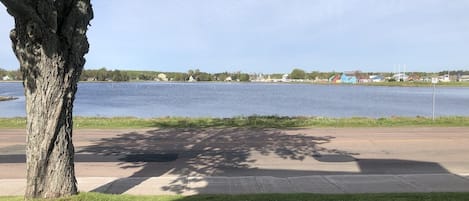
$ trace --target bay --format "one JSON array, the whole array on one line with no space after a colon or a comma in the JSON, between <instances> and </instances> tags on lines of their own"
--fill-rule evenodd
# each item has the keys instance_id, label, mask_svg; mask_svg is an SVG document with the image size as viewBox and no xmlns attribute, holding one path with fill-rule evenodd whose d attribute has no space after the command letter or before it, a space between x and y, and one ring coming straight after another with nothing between
<instances>
[{"instance_id":1,"label":"bay","mask_svg":"<svg viewBox=\"0 0 469 201\"><path fill-rule=\"evenodd\" d=\"M80 83L75 102L74 115L79 116L106 117L127 116L147 118L152 117L178 116L183 117L225 117L259 115L299 116L348 117L372 117L409 116L425 116L430 117L432 113L432 87L384 87L353 85L323 85L272 83L184 83L162 82L125 82L123 83ZM436 116L469 116L469 88L459 87L436 87ZM0 96L15 96L20 98L12 101L0 102L0 117L25 117L25 101L21 83L0 82Z\"/></svg>"}]
</instances>

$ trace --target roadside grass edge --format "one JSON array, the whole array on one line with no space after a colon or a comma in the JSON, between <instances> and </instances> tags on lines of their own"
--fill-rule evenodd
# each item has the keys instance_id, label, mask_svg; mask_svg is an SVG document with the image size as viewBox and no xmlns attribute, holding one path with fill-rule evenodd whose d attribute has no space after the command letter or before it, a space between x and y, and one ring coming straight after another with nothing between
<instances>
[{"instance_id":1,"label":"roadside grass edge","mask_svg":"<svg viewBox=\"0 0 469 201\"><path fill-rule=\"evenodd\" d=\"M217 128L236 127L259 128L325 128L329 127L338 128L361 127L369 128L378 127L469 127L469 116L458 116L438 117L433 121L431 118L418 116L416 117L397 117L375 118L358 117L346 118L307 117L268 116L241 116L229 118L220 118L202 117L198 118L178 117L145 118L125 117L114 117L110 118L104 117L74 117L74 129L116 129L129 128L133 129L144 128ZM21 117L14 118L0 118L0 129L6 129L25 128L26 123L26 119Z\"/></svg>"}]
</instances>

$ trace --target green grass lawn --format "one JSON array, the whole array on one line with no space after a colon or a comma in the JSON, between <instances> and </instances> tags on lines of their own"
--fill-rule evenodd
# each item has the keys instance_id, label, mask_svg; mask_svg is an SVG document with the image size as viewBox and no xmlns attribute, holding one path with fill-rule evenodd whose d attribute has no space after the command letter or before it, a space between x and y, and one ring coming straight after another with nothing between
<instances>
[{"instance_id":1,"label":"green grass lawn","mask_svg":"<svg viewBox=\"0 0 469 201\"><path fill-rule=\"evenodd\" d=\"M189 118L177 117L155 118L147 119L127 117L102 118L100 117L78 117L74 119L74 127L78 129L112 129L129 128L133 129L140 128L207 128L242 127L265 128L300 128L323 127L334 127L338 128L355 127L469 127L469 117L442 117L438 118L433 122L431 118L421 117L401 117L379 118L334 118L312 117L292 117L270 116L251 116L247 117L219 118ZM25 128L26 121L25 118L0 118L0 128Z\"/></svg>"},{"instance_id":2,"label":"green grass lawn","mask_svg":"<svg viewBox=\"0 0 469 201\"><path fill-rule=\"evenodd\" d=\"M431 82L373 82L371 83L359 83L359 85L372 86L387 86L406 87L431 87L433 86ZM469 87L469 82L438 82L440 83L436 84L437 87Z\"/></svg>"},{"instance_id":3,"label":"green grass lawn","mask_svg":"<svg viewBox=\"0 0 469 201\"><path fill-rule=\"evenodd\" d=\"M80 194L69 198L59 199L57 200L66 201L467 201L469 198L469 193L404 193L382 194L358 194L336 195L312 194L267 194L245 195L206 195L184 196L143 196L121 195L114 195L94 193L82 193ZM23 200L23 197L0 197L0 201L18 201Z\"/></svg>"}]
</instances>

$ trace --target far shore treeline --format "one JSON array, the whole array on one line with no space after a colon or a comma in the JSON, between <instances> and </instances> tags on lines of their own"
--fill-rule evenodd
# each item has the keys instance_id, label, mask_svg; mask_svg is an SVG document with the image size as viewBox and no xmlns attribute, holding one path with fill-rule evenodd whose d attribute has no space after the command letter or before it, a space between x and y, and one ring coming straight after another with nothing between
<instances>
[{"instance_id":1,"label":"far shore treeline","mask_svg":"<svg viewBox=\"0 0 469 201\"><path fill-rule=\"evenodd\" d=\"M270 74L262 73L228 72L210 73L201 71L198 69L190 70L187 72L172 72L150 71L122 70L109 70L105 68L101 68L99 69L86 69L81 73L80 81L98 81L96 82L113 81L121 82L124 81L173 81L177 82L192 81L230 81L247 82L256 80L260 77L279 80L284 78L287 74L289 79L296 80L323 81L327 82L332 76L341 74L344 72L327 72L313 71L309 72L295 67L290 73L274 73ZM447 74L452 75L469 75L469 70L451 70L453 71L429 72L407 72L408 77L417 77L421 78L426 77L431 77L442 76ZM17 80L22 80L22 73L18 70L10 70L10 71L0 68L0 81ZM363 76L374 75L380 75L384 77L391 77L396 73L388 72L367 72L355 71Z\"/></svg>"}]
</instances>

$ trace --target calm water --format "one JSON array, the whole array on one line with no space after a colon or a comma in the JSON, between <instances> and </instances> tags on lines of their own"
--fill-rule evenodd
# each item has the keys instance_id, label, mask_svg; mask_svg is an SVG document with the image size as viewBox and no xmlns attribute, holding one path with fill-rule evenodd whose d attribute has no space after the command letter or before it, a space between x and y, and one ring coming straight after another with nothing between
<instances>
[{"instance_id":1,"label":"calm water","mask_svg":"<svg viewBox=\"0 0 469 201\"><path fill-rule=\"evenodd\" d=\"M272 115L305 116L349 117L355 116L376 117L399 116L431 116L432 100L432 88L389 87L339 86L298 84L224 83L80 83L74 110L74 115L85 116L124 116L147 117L176 116L199 117L229 117L243 115ZM436 115L441 116L455 115L464 116L469 116L469 88L448 88L437 88L436 105ZM21 83L0 83L0 96L16 96L21 98L13 101L0 102L0 117L25 116L23 89Z\"/></svg>"}]
</instances>

